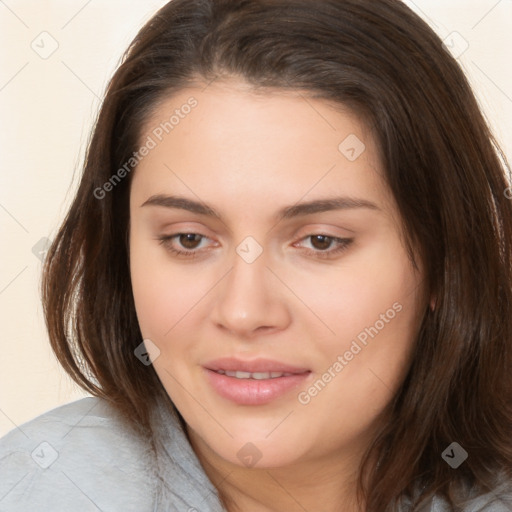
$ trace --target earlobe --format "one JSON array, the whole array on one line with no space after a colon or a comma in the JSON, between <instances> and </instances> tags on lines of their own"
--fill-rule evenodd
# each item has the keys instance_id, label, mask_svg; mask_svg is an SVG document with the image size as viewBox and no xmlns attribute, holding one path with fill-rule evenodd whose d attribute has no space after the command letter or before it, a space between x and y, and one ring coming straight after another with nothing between
<instances>
[{"instance_id":1,"label":"earlobe","mask_svg":"<svg viewBox=\"0 0 512 512\"><path fill-rule=\"evenodd\" d=\"M436 298L434 297L432 297L430 303L430 308L432 312L435 310L436 302Z\"/></svg>"}]
</instances>

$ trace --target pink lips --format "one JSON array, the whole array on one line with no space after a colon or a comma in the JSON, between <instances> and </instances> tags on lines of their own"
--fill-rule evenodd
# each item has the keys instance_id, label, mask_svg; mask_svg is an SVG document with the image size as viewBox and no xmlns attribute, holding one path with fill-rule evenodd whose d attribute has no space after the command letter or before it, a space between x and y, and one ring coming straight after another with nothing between
<instances>
[{"instance_id":1,"label":"pink lips","mask_svg":"<svg viewBox=\"0 0 512 512\"><path fill-rule=\"evenodd\" d=\"M223 358L208 362L204 365L206 376L213 389L221 396L240 405L262 405L270 402L284 395L301 384L312 374L308 368L297 367L268 359L258 359L250 361L245 361L232 358ZM218 373L218 371L225 372L232 372L267 373L276 372L288 374L280 377L258 379L248 378L239 378Z\"/></svg>"}]
</instances>

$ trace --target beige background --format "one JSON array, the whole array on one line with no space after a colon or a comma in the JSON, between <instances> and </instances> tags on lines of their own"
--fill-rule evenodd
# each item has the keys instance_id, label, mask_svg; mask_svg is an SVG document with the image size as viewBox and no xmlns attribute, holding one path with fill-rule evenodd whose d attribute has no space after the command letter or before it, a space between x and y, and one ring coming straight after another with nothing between
<instances>
[{"instance_id":1,"label":"beige background","mask_svg":"<svg viewBox=\"0 0 512 512\"><path fill-rule=\"evenodd\" d=\"M0 234L2 242L0 273L0 312L4 329L1 342L0 371L0 435L45 411L84 395L61 370L49 348L39 297L41 261L35 253L44 252L45 238L51 239L69 204L77 183L79 167L92 122L108 79L117 65L122 53L141 26L166 0L129 1L114 0L0 0ZM405 2L428 21L440 36L449 42L473 84L485 113L508 157L512 161L512 72L509 63L512 40L512 2L508 0L460 0L447 2L443 0L417 0Z\"/></svg>"}]
</instances>

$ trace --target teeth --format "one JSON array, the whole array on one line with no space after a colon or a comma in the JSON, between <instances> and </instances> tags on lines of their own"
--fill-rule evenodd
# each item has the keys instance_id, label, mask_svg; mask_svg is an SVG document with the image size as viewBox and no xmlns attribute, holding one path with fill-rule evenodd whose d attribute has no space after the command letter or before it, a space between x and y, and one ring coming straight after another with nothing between
<instances>
[{"instance_id":1,"label":"teeth","mask_svg":"<svg viewBox=\"0 0 512 512\"><path fill-rule=\"evenodd\" d=\"M230 371L218 370L217 373L225 375L229 377L233 377L239 379L250 379L261 380L274 378L285 377L293 375L292 373L280 372L255 372L253 373L241 371Z\"/></svg>"}]
</instances>

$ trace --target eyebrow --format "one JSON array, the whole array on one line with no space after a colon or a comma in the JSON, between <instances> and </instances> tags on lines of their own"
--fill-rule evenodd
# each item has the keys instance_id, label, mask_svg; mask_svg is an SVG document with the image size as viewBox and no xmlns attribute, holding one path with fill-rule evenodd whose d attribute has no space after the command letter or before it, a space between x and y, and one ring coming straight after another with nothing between
<instances>
[{"instance_id":1,"label":"eyebrow","mask_svg":"<svg viewBox=\"0 0 512 512\"><path fill-rule=\"evenodd\" d=\"M338 210L347 210L363 208L374 210L380 210L380 208L374 203L365 199L349 197L332 197L299 203L285 207L278 211L276 215L277 220L284 220L316 213ZM155 206L173 209L182 209L194 213L214 218L224 222L222 215L213 208L207 204L179 196L171 195L155 194L148 199L140 206Z\"/></svg>"}]
</instances>

